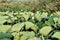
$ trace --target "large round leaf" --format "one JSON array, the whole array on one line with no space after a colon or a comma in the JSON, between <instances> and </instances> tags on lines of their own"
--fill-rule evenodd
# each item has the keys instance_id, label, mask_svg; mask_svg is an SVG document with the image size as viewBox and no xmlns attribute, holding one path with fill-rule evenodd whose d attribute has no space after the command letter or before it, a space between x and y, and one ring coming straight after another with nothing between
<instances>
[{"instance_id":1,"label":"large round leaf","mask_svg":"<svg viewBox=\"0 0 60 40\"><path fill-rule=\"evenodd\" d=\"M49 36L48 35L52 30L53 29L49 26L45 26L39 30L39 33L45 36Z\"/></svg>"},{"instance_id":2,"label":"large round leaf","mask_svg":"<svg viewBox=\"0 0 60 40\"><path fill-rule=\"evenodd\" d=\"M36 32L37 32L38 28L38 26L37 26L31 22L25 22L26 27L25 28L26 30L30 29L30 28Z\"/></svg>"},{"instance_id":3,"label":"large round leaf","mask_svg":"<svg viewBox=\"0 0 60 40\"><path fill-rule=\"evenodd\" d=\"M52 38L56 38L60 39L60 32L55 32L52 36Z\"/></svg>"},{"instance_id":4,"label":"large round leaf","mask_svg":"<svg viewBox=\"0 0 60 40\"><path fill-rule=\"evenodd\" d=\"M32 30L31 32L25 31L27 32L24 31L19 33L21 34L19 35L24 35L30 37L34 37L35 35L35 34Z\"/></svg>"},{"instance_id":5,"label":"large round leaf","mask_svg":"<svg viewBox=\"0 0 60 40\"><path fill-rule=\"evenodd\" d=\"M12 26L14 27L11 28L11 32L15 32L13 31L18 32L21 30L22 27L23 29L24 23L18 23Z\"/></svg>"},{"instance_id":6,"label":"large round leaf","mask_svg":"<svg viewBox=\"0 0 60 40\"><path fill-rule=\"evenodd\" d=\"M0 32L0 39L6 38L10 38L9 39L13 36L9 33L4 33Z\"/></svg>"},{"instance_id":7,"label":"large round leaf","mask_svg":"<svg viewBox=\"0 0 60 40\"><path fill-rule=\"evenodd\" d=\"M6 22L8 20L5 20L9 17L7 16L0 16L0 24L2 24Z\"/></svg>"},{"instance_id":8,"label":"large round leaf","mask_svg":"<svg viewBox=\"0 0 60 40\"><path fill-rule=\"evenodd\" d=\"M11 27L10 25L0 25L0 32L4 32L5 33L9 31Z\"/></svg>"}]
</instances>

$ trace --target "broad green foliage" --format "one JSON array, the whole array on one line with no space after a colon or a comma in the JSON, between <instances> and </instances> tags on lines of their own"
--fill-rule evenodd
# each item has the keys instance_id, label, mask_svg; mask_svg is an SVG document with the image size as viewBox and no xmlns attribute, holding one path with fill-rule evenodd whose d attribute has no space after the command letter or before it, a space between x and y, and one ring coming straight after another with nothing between
<instances>
[{"instance_id":1,"label":"broad green foliage","mask_svg":"<svg viewBox=\"0 0 60 40\"><path fill-rule=\"evenodd\" d=\"M11 27L10 25L0 25L0 32L1 32L5 33L9 31Z\"/></svg>"},{"instance_id":2,"label":"broad green foliage","mask_svg":"<svg viewBox=\"0 0 60 40\"><path fill-rule=\"evenodd\" d=\"M58 19L58 24L60 24L60 16Z\"/></svg>"},{"instance_id":3,"label":"broad green foliage","mask_svg":"<svg viewBox=\"0 0 60 40\"><path fill-rule=\"evenodd\" d=\"M0 16L0 24L2 24L8 20L5 20L9 17L8 16Z\"/></svg>"},{"instance_id":4,"label":"broad green foliage","mask_svg":"<svg viewBox=\"0 0 60 40\"><path fill-rule=\"evenodd\" d=\"M56 12L56 15L60 16L60 12Z\"/></svg>"},{"instance_id":5,"label":"broad green foliage","mask_svg":"<svg viewBox=\"0 0 60 40\"><path fill-rule=\"evenodd\" d=\"M35 34L32 30L31 32L25 31L27 32L24 31L19 33L21 34L20 35L24 36L23 35L30 37L34 37L35 35ZM27 36L27 34L28 34L28 35Z\"/></svg>"},{"instance_id":6,"label":"broad green foliage","mask_svg":"<svg viewBox=\"0 0 60 40\"><path fill-rule=\"evenodd\" d=\"M39 30L39 33L45 36L49 36L48 35L52 30L53 29L49 26L46 26L42 28Z\"/></svg>"},{"instance_id":7,"label":"broad green foliage","mask_svg":"<svg viewBox=\"0 0 60 40\"><path fill-rule=\"evenodd\" d=\"M27 12L23 14L23 17L26 19L24 20L28 20L30 16L30 13Z\"/></svg>"},{"instance_id":8,"label":"broad green foliage","mask_svg":"<svg viewBox=\"0 0 60 40\"><path fill-rule=\"evenodd\" d=\"M11 28L11 32L15 32L13 31L18 32L21 30L22 27L23 29L24 23L18 23L12 26L14 27Z\"/></svg>"},{"instance_id":9,"label":"broad green foliage","mask_svg":"<svg viewBox=\"0 0 60 40\"><path fill-rule=\"evenodd\" d=\"M36 13L35 16L35 18L39 21L41 21L41 13Z\"/></svg>"},{"instance_id":10,"label":"broad green foliage","mask_svg":"<svg viewBox=\"0 0 60 40\"><path fill-rule=\"evenodd\" d=\"M53 38L57 38L60 39L60 32L55 32L52 36Z\"/></svg>"},{"instance_id":11,"label":"broad green foliage","mask_svg":"<svg viewBox=\"0 0 60 40\"><path fill-rule=\"evenodd\" d=\"M42 13L38 12L35 14L35 18L39 21L43 20L42 19L42 18L46 18L48 15L49 14L44 12Z\"/></svg>"},{"instance_id":12,"label":"broad green foliage","mask_svg":"<svg viewBox=\"0 0 60 40\"><path fill-rule=\"evenodd\" d=\"M0 39L1 40L11 40L7 38L2 38L4 39Z\"/></svg>"},{"instance_id":13,"label":"broad green foliage","mask_svg":"<svg viewBox=\"0 0 60 40\"><path fill-rule=\"evenodd\" d=\"M26 26L25 29L28 30L30 28L36 32L37 32L38 28L36 25L30 22L25 22Z\"/></svg>"},{"instance_id":14,"label":"broad green foliage","mask_svg":"<svg viewBox=\"0 0 60 40\"><path fill-rule=\"evenodd\" d=\"M5 12L0 12L0 40L50 40L54 39L55 40L54 38L56 38L60 40L60 19L59 12L53 13L51 14L47 12L44 12L36 11L36 13L30 12L31 11L26 12L28 11L23 11L15 12L15 14L12 10L12 12L7 11ZM58 13L58 14L57 15L57 13ZM57 31L58 31L58 32L57 33Z\"/></svg>"},{"instance_id":15,"label":"broad green foliage","mask_svg":"<svg viewBox=\"0 0 60 40\"><path fill-rule=\"evenodd\" d=\"M28 40L40 40L42 39L35 37L31 37L33 38L29 38Z\"/></svg>"},{"instance_id":16,"label":"broad green foliage","mask_svg":"<svg viewBox=\"0 0 60 40\"><path fill-rule=\"evenodd\" d=\"M12 32L14 33L10 33L14 36L14 40L19 40L19 35L20 37L19 33L15 32Z\"/></svg>"},{"instance_id":17,"label":"broad green foliage","mask_svg":"<svg viewBox=\"0 0 60 40\"><path fill-rule=\"evenodd\" d=\"M0 40L7 39L9 39L13 36L9 33L1 33L0 31Z\"/></svg>"},{"instance_id":18,"label":"broad green foliage","mask_svg":"<svg viewBox=\"0 0 60 40\"><path fill-rule=\"evenodd\" d=\"M46 18L48 15L47 11L46 14L44 11L41 16L42 18Z\"/></svg>"},{"instance_id":19,"label":"broad green foliage","mask_svg":"<svg viewBox=\"0 0 60 40\"><path fill-rule=\"evenodd\" d=\"M55 23L58 21L58 17L54 17L53 19Z\"/></svg>"},{"instance_id":20,"label":"broad green foliage","mask_svg":"<svg viewBox=\"0 0 60 40\"><path fill-rule=\"evenodd\" d=\"M20 37L20 40L27 40L28 38L29 37L24 35Z\"/></svg>"}]
</instances>

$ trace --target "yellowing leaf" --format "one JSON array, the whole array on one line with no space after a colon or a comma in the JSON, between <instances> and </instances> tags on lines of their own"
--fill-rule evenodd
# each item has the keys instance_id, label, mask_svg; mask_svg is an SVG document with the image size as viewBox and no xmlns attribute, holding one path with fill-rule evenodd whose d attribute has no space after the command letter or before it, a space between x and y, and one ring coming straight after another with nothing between
<instances>
[{"instance_id":1,"label":"yellowing leaf","mask_svg":"<svg viewBox=\"0 0 60 40\"><path fill-rule=\"evenodd\" d=\"M20 40L27 40L28 38L28 36L24 35L20 37Z\"/></svg>"},{"instance_id":2,"label":"yellowing leaf","mask_svg":"<svg viewBox=\"0 0 60 40\"><path fill-rule=\"evenodd\" d=\"M45 26L39 30L39 33L45 36L49 36L48 35L52 30L53 29L49 26Z\"/></svg>"},{"instance_id":3,"label":"yellowing leaf","mask_svg":"<svg viewBox=\"0 0 60 40\"><path fill-rule=\"evenodd\" d=\"M20 38L20 37L19 33L15 32L13 32L12 35L14 36L14 40L19 40Z\"/></svg>"},{"instance_id":4,"label":"yellowing leaf","mask_svg":"<svg viewBox=\"0 0 60 40\"><path fill-rule=\"evenodd\" d=\"M29 38L28 40L40 40L42 39L35 37L31 37L33 38Z\"/></svg>"},{"instance_id":5,"label":"yellowing leaf","mask_svg":"<svg viewBox=\"0 0 60 40\"><path fill-rule=\"evenodd\" d=\"M12 23L12 20L10 19L7 20L8 23Z\"/></svg>"},{"instance_id":6,"label":"yellowing leaf","mask_svg":"<svg viewBox=\"0 0 60 40\"><path fill-rule=\"evenodd\" d=\"M48 15L48 13L43 12L41 16L42 18L46 18Z\"/></svg>"},{"instance_id":7,"label":"yellowing leaf","mask_svg":"<svg viewBox=\"0 0 60 40\"><path fill-rule=\"evenodd\" d=\"M9 17L8 16L0 16L0 24L2 24L8 20L5 20Z\"/></svg>"},{"instance_id":8,"label":"yellowing leaf","mask_svg":"<svg viewBox=\"0 0 60 40\"><path fill-rule=\"evenodd\" d=\"M57 14L56 15L60 16L60 11L59 11L55 13Z\"/></svg>"},{"instance_id":9,"label":"yellowing leaf","mask_svg":"<svg viewBox=\"0 0 60 40\"><path fill-rule=\"evenodd\" d=\"M55 32L52 36L52 38L56 38L60 39L60 32Z\"/></svg>"},{"instance_id":10,"label":"yellowing leaf","mask_svg":"<svg viewBox=\"0 0 60 40\"><path fill-rule=\"evenodd\" d=\"M25 22L26 28L25 29L27 30L32 27L34 26L34 24L30 22Z\"/></svg>"},{"instance_id":11,"label":"yellowing leaf","mask_svg":"<svg viewBox=\"0 0 60 40\"><path fill-rule=\"evenodd\" d=\"M60 16L58 19L58 24L60 24Z\"/></svg>"},{"instance_id":12,"label":"yellowing leaf","mask_svg":"<svg viewBox=\"0 0 60 40\"><path fill-rule=\"evenodd\" d=\"M12 26L14 27L11 28L11 32L15 32L13 31L18 32L19 32L24 25L24 23L18 23Z\"/></svg>"},{"instance_id":13,"label":"yellowing leaf","mask_svg":"<svg viewBox=\"0 0 60 40\"><path fill-rule=\"evenodd\" d=\"M56 17L54 18L53 19L55 23L58 21L58 18Z\"/></svg>"},{"instance_id":14,"label":"yellowing leaf","mask_svg":"<svg viewBox=\"0 0 60 40\"><path fill-rule=\"evenodd\" d=\"M36 15L35 13L35 18L39 21L41 21L41 15L42 14L38 13Z\"/></svg>"},{"instance_id":15,"label":"yellowing leaf","mask_svg":"<svg viewBox=\"0 0 60 40\"><path fill-rule=\"evenodd\" d=\"M28 13L24 13L23 16L26 20L28 20L30 16L30 14Z\"/></svg>"},{"instance_id":16,"label":"yellowing leaf","mask_svg":"<svg viewBox=\"0 0 60 40\"><path fill-rule=\"evenodd\" d=\"M30 37L34 37L35 35L35 34L32 30L31 32L25 31L27 32L23 31L25 32L20 32L20 35L24 35Z\"/></svg>"},{"instance_id":17,"label":"yellowing leaf","mask_svg":"<svg viewBox=\"0 0 60 40\"><path fill-rule=\"evenodd\" d=\"M24 28L27 30L30 28L36 32L37 32L38 28L36 25L31 22L25 22L26 27Z\"/></svg>"},{"instance_id":18,"label":"yellowing leaf","mask_svg":"<svg viewBox=\"0 0 60 40\"><path fill-rule=\"evenodd\" d=\"M38 26L34 25L34 26L30 28L33 29L36 33L38 30Z\"/></svg>"},{"instance_id":19,"label":"yellowing leaf","mask_svg":"<svg viewBox=\"0 0 60 40\"><path fill-rule=\"evenodd\" d=\"M7 31L12 27L9 25L0 25L0 32L7 33L5 32L9 32Z\"/></svg>"}]
</instances>

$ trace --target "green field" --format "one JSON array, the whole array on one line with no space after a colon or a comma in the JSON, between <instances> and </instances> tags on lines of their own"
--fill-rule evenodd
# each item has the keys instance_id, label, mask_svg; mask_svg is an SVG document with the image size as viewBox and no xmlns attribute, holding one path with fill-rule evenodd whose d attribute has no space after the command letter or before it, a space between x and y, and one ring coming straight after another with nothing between
<instances>
[{"instance_id":1,"label":"green field","mask_svg":"<svg viewBox=\"0 0 60 40\"><path fill-rule=\"evenodd\" d=\"M8 1L4 0L0 2L0 40L60 40L60 0L38 0L40 1L35 0L34 2L20 2L16 1L18 2L14 2L10 1L12 2L6 2Z\"/></svg>"},{"instance_id":2,"label":"green field","mask_svg":"<svg viewBox=\"0 0 60 40\"><path fill-rule=\"evenodd\" d=\"M60 11L56 12L51 14L52 13L42 12L38 11L35 13L29 11L29 12L24 11L24 12L19 11L21 12L15 12L17 13L7 11L5 12L0 12L0 40L50 40L48 39L52 40L56 40L54 39L59 40L60 40Z\"/></svg>"}]
</instances>

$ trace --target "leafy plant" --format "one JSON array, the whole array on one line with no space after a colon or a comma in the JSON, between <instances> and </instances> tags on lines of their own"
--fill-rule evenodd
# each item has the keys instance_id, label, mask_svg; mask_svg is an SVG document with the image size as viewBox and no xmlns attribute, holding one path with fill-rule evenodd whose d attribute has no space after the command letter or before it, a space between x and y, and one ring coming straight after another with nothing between
<instances>
[{"instance_id":1,"label":"leafy plant","mask_svg":"<svg viewBox=\"0 0 60 40\"><path fill-rule=\"evenodd\" d=\"M30 11L26 12L28 11L23 11L15 12L15 14L12 10L12 12L7 11L5 12L0 12L0 21L1 19L0 24L0 33L1 31L0 36L0 40L13 40L11 39L16 40L49 40L50 38L50 40L54 39L55 40L54 38L59 39L60 40L60 36L59 34L60 30L59 32L60 28L60 24L59 20L60 22L60 18L59 14L53 14L55 13L49 14L48 12L44 12L36 11L36 13L34 13ZM57 13L59 13L58 11ZM57 31L56 32L56 30L57 30Z\"/></svg>"}]
</instances>

